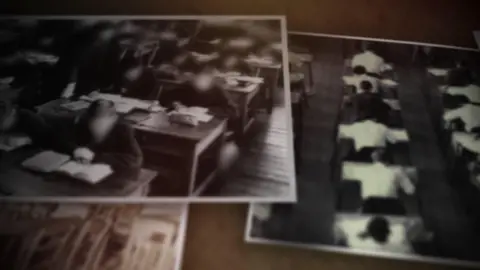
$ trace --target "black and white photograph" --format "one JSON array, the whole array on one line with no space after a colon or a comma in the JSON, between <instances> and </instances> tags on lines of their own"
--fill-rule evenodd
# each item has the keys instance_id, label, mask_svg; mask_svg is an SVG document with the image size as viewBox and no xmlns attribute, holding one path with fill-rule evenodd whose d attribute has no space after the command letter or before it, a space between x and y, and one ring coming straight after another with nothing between
<instances>
[{"instance_id":1,"label":"black and white photograph","mask_svg":"<svg viewBox=\"0 0 480 270\"><path fill-rule=\"evenodd\" d=\"M195 200L292 202L296 200L296 191L291 111L288 79L286 22L284 16L81 16L67 17L50 16L46 17L13 17L0 19L0 195L10 198L63 198L68 200L101 199L105 200L132 199L138 200L169 199Z\"/></svg>"},{"instance_id":2,"label":"black and white photograph","mask_svg":"<svg viewBox=\"0 0 480 270\"><path fill-rule=\"evenodd\" d=\"M480 52L473 49L419 43L305 33L289 33L289 48L290 84L298 197L298 204L276 203L253 203L250 208L245 234L246 242L291 246L362 255L462 265L480 265L480 252L477 247L480 237L480 194L479 159Z\"/></svg>"},{"instance_id":3,"label":"black and white photograph","mask_svg":"<svg viewBox=\"0 0 480 270\"><path fill-rule=\"evenodd\" d=\"M124 204L120 205L112 204L25 203L13 202L8 203L2 202L0 206L0 214L3 220L0 230L0 244L2 268L23 270L30 269L49 269L53 270L72 269L93 270L97 269L144 270L179 270L183 253L188 205L182 204Z\"/></svg>"}]
</instances>

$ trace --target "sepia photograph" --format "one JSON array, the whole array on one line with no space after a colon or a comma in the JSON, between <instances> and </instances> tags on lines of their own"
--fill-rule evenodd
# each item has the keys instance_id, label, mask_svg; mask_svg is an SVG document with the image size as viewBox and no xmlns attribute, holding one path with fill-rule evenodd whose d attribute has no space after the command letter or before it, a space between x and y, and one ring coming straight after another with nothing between
<instances>
[{"instance_id":1,"label":"sepia photograph","mask_svg":"<svg viewBox=\"0 0 480 270\"><path fill-rule=\"evenodd\" d=\"M296 192L290 100L288 77L286 22L283 16L139 16L134 17L98 16L55 17L2 17L0 24L0 195L9 198L63 198L69 200L99 199L104 200L133 199L137 200L170 199L195 200L292 202L296 200Z\"/></svg>"},{"instance_id":2,"label":"sepia photograph","mask_svg":"<svg viewBox=\"0 0 480 270\"><path fill-rule=\"evenodd\" d=\"M245 234L246 241L252 243L283 245L352 254L462 265L480 265L480 253L476 247L480 237L480 210L480 169L479 147L480 137L480 54L478 50L439 45L331 35L291 32L289 38L290 85L293 121L294 147L297 176L298 202L294 204L280 203L253 203L250 207Z\"/></svg>"},{"instance_id":3,"label":"sepia photograph","mask_svg":"<svg viewBox=\"0 0 480 270\"><path fill-rule=\"evenodd\" d=\"M23 270L32 269L44 269L55 270L70 269L93 270L99 269L140 270L179 270L180 266L184 243L188 205L182 204L154 204L150 205L136 204L89 204L0 202L0 215L3 222L0 228L0 260L3 268Z\"/></svg>"}]
</instances>

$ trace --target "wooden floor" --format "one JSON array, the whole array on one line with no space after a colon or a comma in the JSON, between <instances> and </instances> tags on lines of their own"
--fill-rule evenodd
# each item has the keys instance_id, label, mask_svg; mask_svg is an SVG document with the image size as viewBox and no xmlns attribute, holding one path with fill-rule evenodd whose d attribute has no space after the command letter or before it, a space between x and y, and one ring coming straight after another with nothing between
<instances>
[{"instance_id":1,"label":"wooden floor","mask_svg":"<svg viewBox=\"0 0 480 270\"><path fill-rule=\"evenodd\" d=\"M277 105L270 116L262 112L258 118L250 133L247 144L241 147L241 156L232 170L218 196L266 197L272 197L279 198L288 196L290 194L294 179L291 178L289 159L289 139L287 118L288 110L282 105L283 101L283 89L278 90Z\"/></svg>"}]
</instances>

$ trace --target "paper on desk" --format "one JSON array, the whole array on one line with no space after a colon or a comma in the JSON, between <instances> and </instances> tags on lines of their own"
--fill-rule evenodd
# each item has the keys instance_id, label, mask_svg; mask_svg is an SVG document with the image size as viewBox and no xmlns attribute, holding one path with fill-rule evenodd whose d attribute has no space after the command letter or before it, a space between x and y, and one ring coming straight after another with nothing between
<instances>
[{"instance_id":1,"label":"paper on desk","mask_svg":"<svg viewBox=\"0 0 480 270\"><path fill-rule=\"evenodd\" d=\"M194 116L199 122L209 122L213 117L212 115L208 114L208 110L207 108L197 107L189 107L185 108L182 108L177 110L178 113L186 114Z\"/></svg>"},{"instance_id":2,"label":"paper on desk","mask_svg":"<svg viewBox=\"0 0 480 270\"><path fill-rule=\"evenodd\" d=\"M476 43L478 48L480 49L480 30L475 31L473 32Z\"/></svg>"},{"instance_id":3,"label":"paper on desk","mask_svg":"<svg viewBox=\"0 0 480 270\"><path fill-rule=\"evenodd\" d=\"M236 80L239 81L248 82L258 84L260 84L264 82L264 79L260 77L242 76L239 75L235 76L231 76L231 78Z\"/></svg>"},{"instance_id":4,"label":"paper on desk","mask_svg":"<svg viewBox=\"0 0 480 270\"><path fill-rule=\"evenodd\" d=\"M383 99L384 102L389 105L391 109L396 110L400 110L401 108L400 109L400 104L398 100L392 99Z\"/></svg>"},{"instance_id":5,"label":"paper on desk","mask_svg":"<svg viewBox=\"0 0 480 270\"><path fill-rule=\"evenodd\" d=\"M382 85L388 87L394 87L398 85L398 83L390 79L382 79L381 82Z\"/></svg>"},{"instance_id":6,"label":"paper on desk","mask_svg":"<svg viewBox=\"0 0 480 270\"><path fill-rule=\"evenodd\" d=\"M255 90L258 85L256 84L251 84L244 87L234 87L229 90L240 92L247 93L249 93Z\"/></svg>"},{"instance_id":7,"label":"paper on desk","mask_svg":"<svg viewBox=\"0 0 480 270\"><path fill-rule=\"evenodd\" d=\"M475 139L475 135L467 133L458 132L454 132L453 139L459 144L470 151L477 153L480 153L480 139Z\"/></svg>"},{"instance_id":8,"label":"paper on desk","mask_svg":"<svg viewBox=\"0 0 480 270\"><path fill-rule=\"evenodd\" d=\"M449 70L448 69L436 68L430 68L429 67L428 72L431 74L435 76L445 76L447 75Z\"/></svg>"},{"instance_id":9,"label":"paper on desk","mask_svg":"<svg viewBox=\"0 0 480 270\"><path fill-rule=\"evenodd\" d=\"M70 103L61 104L60 106L71 111L77 111L85 109L89 107L90 103L86 101L82 100L77 100L79 101L68 102Z\"/></svg>"},{"instance_id":10,"label":"paper on desk","mask_svg":"<svg viewBox=\"0 0 480 270\"><path fill-rule=\"evenodd\" d=\"M134 104L118 102L116 103L115 104L115 108L118 113L124 114L128 113L134 109L135 107L135 105Z\"/></svg>"}]
</instances>

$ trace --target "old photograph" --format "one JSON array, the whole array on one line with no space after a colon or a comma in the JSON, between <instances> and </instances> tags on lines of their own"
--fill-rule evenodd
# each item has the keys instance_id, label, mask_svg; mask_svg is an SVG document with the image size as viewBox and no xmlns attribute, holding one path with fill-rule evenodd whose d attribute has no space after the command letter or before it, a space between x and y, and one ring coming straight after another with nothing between
<instances>
[{"instance_id":1,"label":"old photograph","mask_svg":"<svg viewBox=\"0 0 480 270\"><path fill-rule=\"evenodd\" d=\"M112 204L74 204L3 202L0 205L0 215L3 222L0 227L0 260L3 268L24 270L31 269L49 269L53 270L72 269L93 270L97 269L144 270L179 270L184 244L188 205L182 204L153 204L149 205L135 204L116 205Z\"/></svg>"},{"instance_id":2,"label":"old photograph","mask_svg":"<svg viewBox=\"0 0 480 270\"><path fill-rule=\"evenodd\" d=\"M472 49L426 44L304 33L289 33L289 51L295 160L297 173L298 204L260 203L251 205L245 233L246 242L279 244L356 254L444 263L480 265L480 253L476 247L480 237L480 212L478 208L480 195L479 158L480 53Z\"/></svg>"},{"instance_id":3,"label":"old photograph","mask_svg":"<svg viewBox=\"0 0 480 270\"><path fill-rule=\"evenodd\" d=\"M291 115L289 88L288 75L286 26L284 16L182 16L172 17L144 16L136 17L79 16L75 17L26 17L4 18L0 21L0 189L2 196L27 198L108 199L162 199L293 202L296 198Z\"/></svg>"}]
</instances>

